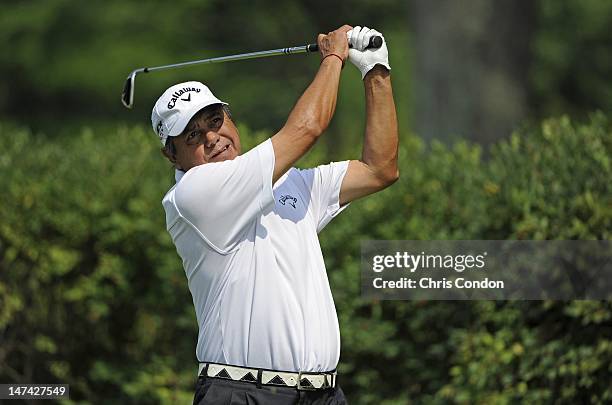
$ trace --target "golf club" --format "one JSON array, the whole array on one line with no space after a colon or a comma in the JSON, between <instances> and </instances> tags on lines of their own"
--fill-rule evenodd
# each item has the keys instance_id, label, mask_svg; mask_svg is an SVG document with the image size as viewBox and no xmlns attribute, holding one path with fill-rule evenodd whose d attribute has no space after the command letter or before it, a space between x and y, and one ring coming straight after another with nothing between
<instances>
[{"instance_id":1,"label":"golf club","mask_svg":"<svg viewBox=\"0 0 612 405\"><path fill-rule=\"evenodd\" d=\"M134 104L134 97L135 81L137 73L145 73L199 64L212 63L217 63L258 58L283 55L307 53L313 53L318 51L318 44L309 44L307 45L284 48L225 56L199 60L166 65L161 66L140 68L133 71L129 74L125 83L121 99L124 106L131 109ZM378 48L382 47L383 39L379 36L375 36L370 39L369 46L365 49Z\"/></svg>"}]
</instances>

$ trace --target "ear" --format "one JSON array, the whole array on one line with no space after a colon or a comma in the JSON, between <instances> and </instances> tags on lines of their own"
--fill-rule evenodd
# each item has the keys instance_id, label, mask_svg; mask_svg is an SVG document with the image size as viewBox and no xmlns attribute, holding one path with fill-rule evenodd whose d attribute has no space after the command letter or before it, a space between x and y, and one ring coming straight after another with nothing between
<instances>
[{"instance_id":1,"label":"ear","mask_svg":"<svg viewBox=\"0 0 612 405\"><path fill-rule=\"evenodd\" d=\"M165 148L161 148L160 150L165 157L175 166L176 166L176 156L172 154Z\"/></svg>"}]
</instances>

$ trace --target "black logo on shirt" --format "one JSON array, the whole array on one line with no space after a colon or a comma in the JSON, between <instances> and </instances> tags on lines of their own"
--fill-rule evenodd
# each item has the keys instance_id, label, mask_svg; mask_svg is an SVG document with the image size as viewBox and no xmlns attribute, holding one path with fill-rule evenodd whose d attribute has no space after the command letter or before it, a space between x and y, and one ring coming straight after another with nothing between
<instances>
[{"instance_id":1,"label":"black logo on shirt","mask_svg":"<svg viewBox=\"0 0 612 405\"><path fill-rule=\"evenodd\" d=\"M290 195L282 195L280 199L279 198L279 202L283 205L289 204L290 205L295 209L296 208L297 198L294 197Z\"/></svg>"}]
</instances>

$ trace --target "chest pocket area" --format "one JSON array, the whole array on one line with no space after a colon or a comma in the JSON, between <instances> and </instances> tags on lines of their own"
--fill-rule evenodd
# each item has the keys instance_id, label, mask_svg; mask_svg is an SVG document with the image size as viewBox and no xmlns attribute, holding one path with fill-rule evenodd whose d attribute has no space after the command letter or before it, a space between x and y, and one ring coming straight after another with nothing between
<instances>
[{"instance_id":1,"label":"chest pocket area","mask_svg":"<svg viewBox=\"0 0 612 405\"><path fill-rule=\"evenodd\" d=\"M275 212L282 218L296 223L303 220L307 214L308 203L303 199L299 193L285 190L279 190L274 192L275 198Z\"/></svg>"}]
</instances>

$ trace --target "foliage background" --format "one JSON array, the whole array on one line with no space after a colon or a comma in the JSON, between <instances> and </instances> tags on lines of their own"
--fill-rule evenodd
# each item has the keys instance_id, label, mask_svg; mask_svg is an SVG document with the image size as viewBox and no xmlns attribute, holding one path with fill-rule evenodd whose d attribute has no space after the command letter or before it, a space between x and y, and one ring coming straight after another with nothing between
<instances>
[{"instance_id":1,"label":"foliage background","mask_svg":"<svg viewBox=\"0 0 612 405\"><path fill-rule=\"evenodd\" d=\"M190 403L194 383L196 326L192 303L178 256L165 230L161 199L174 178L148 125L149 109L159 92L172 83L193 78L207 82L219 97L229 101L247 149L274 133L315 73L319 58L305 55L185 69L138 78L135 110L123 110L118 99L126 74L135 67L313 42L317 32L327 32L344 23L372 25L384 33L389 45L401 134L401 180L391 188L355 204L320 235L342 330L341 383L352 404L446 403L607 403L612 401L612 304L597 301L543 302L371 302L359 298L359 242L365 239L610 239L612 228L611 162L612 52L612 4L604 0L470 1L463 2L383 1L337 2L225 2L219 1L145 2L49 0L5 3L0 21L0 61L0 188L4 191L0 213L0 383L69 382L72 403ZM359 156L363 123L363 92L358 72L349 65L343 73L336 117L322 141L299 165L306 166Z\"/></svg>"}]
</instances>

